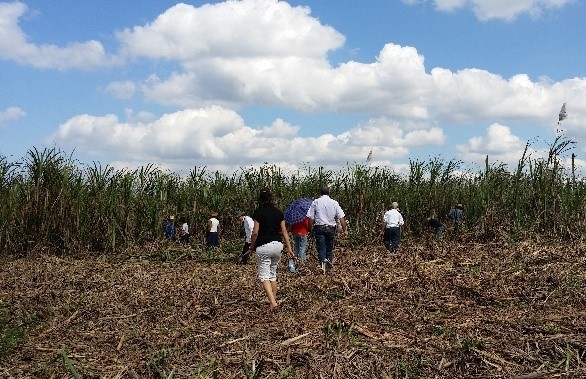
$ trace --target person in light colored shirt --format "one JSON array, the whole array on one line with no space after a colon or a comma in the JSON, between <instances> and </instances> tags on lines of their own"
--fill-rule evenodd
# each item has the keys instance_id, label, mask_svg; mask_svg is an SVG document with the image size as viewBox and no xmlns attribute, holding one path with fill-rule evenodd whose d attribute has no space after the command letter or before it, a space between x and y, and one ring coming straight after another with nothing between
<instances>
[{"instance_id":1,"label":"person in light colored shirt","mask_svg":"<svg viewBox=\"0 0 586 379\"><path fill-rule=\"evenodd\" d=\"M391 252L396 252L399 247L401 236L400 228L404 223L403 217L399 211L397 202L393 202L385 214L384 212L381 233L383 237L383 243L386 249Z\"/></svg>"},{"instance_id":2,"label":"person in light colored shirt","mask_svg":"<svg viewBox=\"0 0 586 379\"><path fill-rule=\"evenodd\" d=\"M220 223L218 219L217 220L218 213L214 211L210 211L210 218L207 222L206 245L207 248L210 248L219 246L219 241Z\"/></svg>"},{"instance_id":3,"label":"person in light colored shirt","mask_svg":"<svg viewBox=\"0 0 586 379\"><path fill-rule=\"evenodd\" d=\"M334 239L337 229L337 223L339 222L342 228L342 234L345 239L348 234L347 226L344 212L337 201L329 197L330 191L329 186L323 186L320 191L321 196L313 201L308 210L307 215L309 219L309 227L313 232L315 239L319 262L323 272L328 271L332 268Z\"/></svg>"},{"instance_id":4,"label":"person in light colored shirt","mask_svg":"<svg viewBox=\"0 0 586 379\"><path fill-rule=\"evenodd\" d=\"M252 231L253 231L254 223L253 219L249 216L248 216L243 212L238 212L234 215L243 225L245 240L242 251L241 255L240 264L247 264L250 256L249 251L251 239Z\"/></svg>"},{"instance_id":5,"label":"person in light colored shirt","mask_svg":"<svg viewBox=\"0 0 586 379\"><path fill-rule=\"evenodd\" d=\"M190 241L189 226L185 217L181 217L180 221L181 225L181 235L180 239L181 243L189 247Z\"/></svg>"}]
</instances>

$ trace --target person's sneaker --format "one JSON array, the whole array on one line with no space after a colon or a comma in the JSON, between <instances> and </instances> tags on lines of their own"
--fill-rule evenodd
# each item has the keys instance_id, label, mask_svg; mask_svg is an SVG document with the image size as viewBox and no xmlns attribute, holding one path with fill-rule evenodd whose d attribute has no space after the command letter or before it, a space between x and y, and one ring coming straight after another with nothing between
<instances>
[{"instance_id":1,"label":"person's sneaker","mask_svg":"<svg viewBox=\"0 0 586 379\"><path fill-rule=\"evenodd\" d=\"M324 261L320 263L319 269L321 269L324 274L332 269L333 267L332 263L328 260L327 259Z\"/></svg>"}]
</instances>

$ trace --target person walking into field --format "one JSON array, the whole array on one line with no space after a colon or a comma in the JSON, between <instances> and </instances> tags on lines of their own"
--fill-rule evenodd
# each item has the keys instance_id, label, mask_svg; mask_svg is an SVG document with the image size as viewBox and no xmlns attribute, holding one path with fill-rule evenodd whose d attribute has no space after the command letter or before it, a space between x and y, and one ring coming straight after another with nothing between
<instances>
[{"instance_id":1,"label":"person walking into field","mask_svg":"<svg viewBox=\"0 0 586 379\"><path fill-rule=\"evenodd\" d=\"M338 202L330 197L330 188L327 186L323 186L320 191L320 196L312 202L308 210L307 215L309 219L309 229L313 231L315 239L319 262L324 273L332 268L334 239L337 229L337 222L339 221L342 228L342 234L345 239L348 235L347 224L345 218L345 214Z\"/></svg>"},{"instance_id":2,"label":"person walking into field","mask_svg":"<svg viewBox=\"0 0 586 379\"><path fill-rule=\"evenodd\" d=\"M458 203L449 211L448 216L452 222L455 234L458 235L460 231L464 216L462 203Z\"/></svg>"},{"instance_id":3,"label":"person walking into field","mask_svg":"<svg viewBox=\"0 0 586 379\"><path fill-rule=\"evenodd\" d=\"M180 240L183 245L188 246L190 242L189 226L185 217L181 217L179 221L181 223L180 236L181 234Z\"/></svg>"},{"instance_id":4,"label":"person walking into field","mask_svg":"<svg viewBox=\"0 0 586 379\"><path fill-rule=\"evenodd\" d=\"M302 221L297 223L290 226L289 231L292 233L293 239L294 250L296 258L302 261L306 261L306 253L308 241L309 225L309 218L305 217Z\"/></svg>"},{"instance_id":5,"label":"person walking into field","mask_svg":"<svg viewBox=\"0 0 586 379\"><path fill-rule=\"evenodd\" d=\"M273 311L277 309L278 305L276 298L278 288L277 277L277 268L281 259L283 248L286 247L289 259L294 259L294 254L292 250L288 232L286 226L283 212L276 207L273 202L273 197L269 189L265 188L260 191L258 198L258 207L253 214L252 217L254 223L250 245L250 253L256 253L257 260L258 276L261 282L270 304L270 310Z\"/></svg>"},{"instance_id":6,"label":"person walking into field","mask_svg":"<svg viewBox=\"0 0 586 379\"><path fill-rule=\"evenodd\" d=\"M248 216L243 212L237 212L235 215L239 222L241 222L243 227L245 241L243 247L240 259L240 264L247 265L250 255L250 250L249 252L250 246L252 233L254 226L254 222L252 218Z\"/></svg>"},{"instance_id":7,"label":"person walking into field","mask_svg":"<svg viewBox=\"0 0 586 379\"><path fill-rule=\"evenodd\" d=\"M208 249L210 248L219 246L219 235L221 227L218 218L217 220L218 213L214 211L210 211L210 217L207 222L206 246Z\"/></svg>"},{"instance_id":8,"label":"person walking into field","mask_svg":"<svg viewBox=\"0 0 586 379\"><path fill-rule=\"evenodd\" d=\"M400 227L404 224L404 220L399 210L397 202L393 202L390 206L388 210L384 213L383 218L381 233L383 237L383 244L387 250L393 253L397 252L399 248L401 238L401 234Z\"/></svg>"},{"instance_id":9,"label":"person walking into field","mask_svg":"<svg viewBox=\"0 0 586 379\"><path fill-rule=\"evenodd\" d=\"M169 215L165 221L164 225L165 237L168 239L173 239L175 235L175 228L174 217L173 215Z\"/></svg>"},{"instance_id":10,"label":"person walking into field","mask_svg":"<svg viewBox=\"0 0 586 379\"><path fill-rule=\"evenodd\" d=\"M434 211L430 212L430 217L427 218L427 226L433 230L435 237L436 241L440 241L442 238L444 227L443 223L437 218L436 214Z\"/></svg>"}]
</instances>

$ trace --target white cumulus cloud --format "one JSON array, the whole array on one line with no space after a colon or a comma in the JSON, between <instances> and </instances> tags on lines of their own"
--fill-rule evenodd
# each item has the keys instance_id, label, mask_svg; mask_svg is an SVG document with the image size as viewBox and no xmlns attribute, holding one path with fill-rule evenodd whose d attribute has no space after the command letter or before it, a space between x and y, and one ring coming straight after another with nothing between
<instances>
[{"instance_id":1,"label":"white cumulus cloud","mask_svg":"<svg viewBox=\"0 0 586 379\"><path fill-rule=\"evenodd\" d=\"M410 147L426 144L442 144L445 138L441 129L434 127L413 129L403 127L398 123L384 119L372 120L367 125L359 126L338 135L328 134L315 137L303 137L298 135L299 127L277 118L272 124L257 129L247 126L241 116L232 110L216 106L206 108L188 109L164 115L158 119L147 122L134 121L122 122L114 115L97 116L85 115L76 116L61 125L47 141L62 146L73 147L97 156L110 156L112 160L140 165L161 161L176 168L183 168L192 166L235 167L261 164L265 162L288 162L299 167L306 163L314 165L342 165L355 162L363 162L371 148L376 154L377 163L393 164L396 159L407 155Z\"/></svg>"},{"instance_id":2,"label":"white cumulus cloud","mask_svg":"<svg viewBox=\"0 0 586 379\"><path fill-rule=\"evenodd\" d=\"M469 8L473 11L477 18L484 21L495 19L501 19L511 21L523 14L528 14L534 18L541 16L543 13L551 9L563 7L576 1L577 0L402 0L407 4L415 4L419 3L432 2L438 10L448 12L454 11L461 8Z\"/></svg>"},{"instance_id":3,"label":"white cumulus cloud","mask_svg":"<svg viewBox=\"0 0 586 379\"><path fill-rule=\"evenodd\" d=\"M128 80L124 81L111 82L105 87L105 91L111 94L115 97L119 99L129 99L133 97L136 91L136 84L131 81Z\"/></svg>"},{"instance_id":4,"label":"white cumulus cloud","mask_svg":"<svg viewBox=\"0 0 586 379\"><path fill-rule=\"evenodd\" d=\"M518 136L513 135L509 127L496 123L494 123L487 128L485 136L474 137L469 139L466 144L457 146L457 149L464 161L468 162L483 163L488 154L490 162L498 161L506 164L513 168L521 157L528 141L521 140ZM534 154L535 150L528 148L528 154Z\"/></svg>"},{"instance_id":5,"label":"white cumulus cloud","mask_svg":"<svg viewBox=\"0 0 586 379\"><path fill-rule=\"evenodd\" d=\"M26 36L19 26L18 21L28 10L27 6L20 2L0 3L0 58L9 59L38 68L51 69L79 69L86 70L115 64L117 59L107 54L102 44L94 40L83 42L72 42L66 46L58 46L51 44L36 45L28 41Z\"/></svg>"},{"instance_id":6,"label":"white cumulus cloud","mask_svg":"<svg viewBox=\"0 0 586 379\"><path fill-rule=\"evenodd\" d=\"M6 127L5 126L5 124L10 121L15 121L24 117L26 114L21 108L17 107L9 107L2 111L0 111L0 128Z\"/></svg>"},{"instance_id":7,"label":"white cumulus cloud","mask_svg":"<svg viewBox=\"0 0 586 379\"><path fill-rule=\"evenodd\" d=\"M219 2L198 6L180 3L168 9L151 21L116 32L119 49L116 56L107 53L99 41L74 42L65 46L31 43L18 25L27 9L21 2L0 3L0 57L39 68L68 69L96 68L126 62L114 81L104 84L104 92L123 100L144 100L147 105L164 106L169 113L161 116L146 110L135 111L124 104L125 121L114 115L81 114L65 121L51 137L51 141L120 162L166 162L177 167L190 167L195 164L219 167L231 167L268 161L342 165L348 162L362 162L371 149L376 164L393 164L417 147L443 145L446 139L441 125L467 126L471 123L491 124L485 136L473 138L458 148L461 155L473 161L482 161L486 155L508 161L518 158L525 144L506 124L522 121L544 128L556 128L555 118L562 103L567 103L568 115L562 126L568 134L586 139L586 78L577 77L555 82L544 79L534 81L522 73L507 78L475 67L455 71L440 67L426 68L424 57L415 47L386 43L372 62L345 61L334 67L328 59L328 54L343 47L346 39L341 33L312 16L309 8L275 0L244 0ZM313 125L296 125L280 115L263 127L253 128L247 125L239 110L247 107L304 113L358 115L364 120L343 130L310 137L303 133ZM570 4L563 0L482 1L478 0L435 0L434 5L444 12L469 6L482 19L500 18L511 19L524 12L531 13ZM146 71L132 71L137 62L145 62ZM418 0L403 0L414 5Z\"/></svg>"},{"instance_id":8,"label":"white cumulus cloud","mask_svg":"<svg viewBox=\"0 0 586 379\"><path fill-rule=\"evenodd\" d=\"M275 0L243 0L208 4L198 7L182 3L173 6L148 24L127 29L117 34L125 54L135 57L139 56L184 61L200 60L204 57L217 58L269 57L287 57L292 56L322 58L328 51L342 46L345 40L344 36L331 27L323 25L315 18L311 17L309 7L293 7L286 2Z\"/></svg>"}]
</instances>

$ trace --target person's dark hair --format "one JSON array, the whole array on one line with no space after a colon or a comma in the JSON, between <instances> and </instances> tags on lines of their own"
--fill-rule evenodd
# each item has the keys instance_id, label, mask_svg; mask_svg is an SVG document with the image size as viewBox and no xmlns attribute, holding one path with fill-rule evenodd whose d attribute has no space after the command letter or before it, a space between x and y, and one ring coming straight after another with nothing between
<instances>
[{"instance_id":1,"label":"person's dark hair","mask_svg":"<svg viewBox=\"0 0 586 379\"><path fill-rule=\"evenodd\" d=\"M273 204L273 197L271 192L269 188L265 187L260 192L258 198L258 202L259 206L272 206Z\"/></svg>"},{"instance_id":2,"label":"person's dark hair","mask_svg":"<svg viewBox=\"0 0 586 379\"><path fill-rule=\"evenodd\" d=\"M329 186L325 185L321 187L320 192L321 195L329 195L330 191L330 190Z\"/></svg>"}]
</instances>

